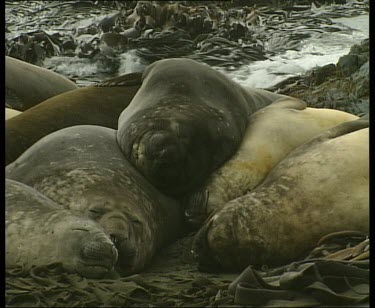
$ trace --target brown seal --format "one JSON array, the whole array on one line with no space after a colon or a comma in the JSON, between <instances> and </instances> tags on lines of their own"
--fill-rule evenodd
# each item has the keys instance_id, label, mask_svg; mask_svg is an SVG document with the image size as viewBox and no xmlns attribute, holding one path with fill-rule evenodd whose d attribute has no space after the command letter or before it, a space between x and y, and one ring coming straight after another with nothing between
<instances>
[{"instance_id":1,"label":"brown seal","mask_svg":"<svg viewBox=\"0 0 375 308\"><path fill-rule=\"evenodd\" d=\"M138 90L141 84L141 73L132 73L110 79L96 85L87 87L64 93L49 99L26 111L20 115L7 121L5 133L6 137L6 165L12 162L16 159L33 144L43 137L55 131L69 126L89 124L102 126L112 128L117 128L118 117L121 113L128 105Z\"/></svg>"}]
</instances>

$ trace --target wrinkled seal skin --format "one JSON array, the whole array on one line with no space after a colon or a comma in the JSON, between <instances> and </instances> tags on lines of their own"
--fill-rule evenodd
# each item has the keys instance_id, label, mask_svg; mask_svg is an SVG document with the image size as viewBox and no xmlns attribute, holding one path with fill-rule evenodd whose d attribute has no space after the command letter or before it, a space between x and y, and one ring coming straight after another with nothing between
<instances>
[{"instance_id":1,"label":"wrinkled seal skin","mask_svg":"<svg viewBox=\"0 0 375 308\"><path fill-rule=\"evenodd\" d=\"M288 155L291 151L303 143L307 142L324 131L344 122L356 120L357 116L339 110L327 109L308 108L304 101L291 97L278 100L250 116L248 126L242 142L237 152L225 164L210 175L204 187L198 194L204 194L199 198L193 197L187 209L187 216L193 224L199 225L212 213L219 210L229 201L244 195L252 190L262 182L275 165ZM201 203L194 204L198 199Z\"/></svg>"},{"instance_id":2,"label":"wrinkled seal skin","mask_svg":"<svg viewBox=\"0 0 375 308\"><path fill-rule=\"evenodd\" d=\"M11 268L17 266L31 267L45 265L55 262L61 262L66 270L77 273L88 278L101 278L112 270L117 260L117 251L110 239L99 225L90 219L75 216L32 188L16 181L6 179L6 267Z\"/></svg>"},{"instance_id":3,"label":"wrinkled seal skin","mask_svg":"<svg viewBox=\"0 0 375 308\"><path fill-rule=\"evenodd\" d=\"M45 136L60 129L76 125L97 125L112 128L117 128L118 117L121 113L128 105L140 87L141 85L141 73L131 73L108 80L94 86L90 86L61 94L49 99L26 111L16 117L6 121L6 165L10 164L32 145Z\"/></svg>"},{"instance_id":4,"label":"wrinkled seal skin","mask_svg":"<svg viewBox=\"0 0 375 308\"><path fill-rule=\"evenodd\" d=\"M5 108L5 120L8 120L22 113L22 112L19 111L14 109L9 108Z\"/></svg>"},{"instance_id":5,"label":"wrinkled seal skin","mask_svg":"<svg viewBox=\"0 0 375 308\"><path fill-rule=\"evenodd\" d=\"M218 167L236 151L241 141L246 128L248 116L259 109L284 96L279 95L263 90L247 90L208 66L189 59L166 59L155 62L146 68L142 78L142 85L130 104L122 113L119 119L117 138L118 142L126 157L149 181L166 194L176 196L185 194L200 184L211 171Z\"/></svg>"},{"instance_id":6,"label":"wrinkled seal skin","mask_svg":"<svg viewBox=\"0 0 375 308\"><path fill-rule=\"evenodd\" d=\"M84 215L98 222L115 244L118 250L119 256L116 268L123 276L140 271L147 265L157 250L182 235L183 229L183 212L175 201L164 196L155 188L126 160L117 144L115 130L97 126L83 126L66 128L45 137L31 147L13 163L6 167L7 177L19 181L31 186L57 203L61 204L77 215Z\"/></svg>"},{"instance_id":7,"label":"wrinkled seal skin","mask_svg":"<svg viewBox=\"0 0 375 308\"><path fill-rule=\"evenodd\" d=\"M356 230L367 233L369 229L369 133L367 120L357 120L346 122L324 132L319 136L295 149L271 171L263 183L250 193L229 202L220 211L213 215L197 234L193 243L195 254L202 268L211 269L220 267L232 270L242 270L250 264L256 266L266 265L273 266L288 263L301 257L315 246L320 238L329 233L348 230Z\"/></svg>"},{"instance_id":8,"label":"wrinkled seal skin","mask_svg":"<svg viewBox=\"0 0 375 308\"><path fill-rule=\"evenodd\" d=\"M6 102L13 108L22 111L24 111L36 105L41 102L61 93L77 89L78 87L76 84L67 78L50 70L7 56L6 55L5 72Z\"/></svg>"}]
</instances>

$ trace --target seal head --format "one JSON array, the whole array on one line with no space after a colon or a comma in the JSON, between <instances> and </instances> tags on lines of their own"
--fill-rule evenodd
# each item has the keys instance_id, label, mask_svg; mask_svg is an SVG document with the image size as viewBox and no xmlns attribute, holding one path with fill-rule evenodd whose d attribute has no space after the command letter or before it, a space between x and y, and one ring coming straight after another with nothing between
<instances>
[{"instance_id":1,"label":"seal head","mask_svg":"<svg viewBox=\"0 0 375 308\"><path fill-rule=\"evenodd\" d=\"M70 272L74 272L89 278L101 278L111 271L117 262L118 252L114 245L98 224L90 219L76 216L34 189L28 186L13 180L6 179L6 267L23 266L28 268L58 262L62 263L63 267Z\"/></svg>"}]
</instances>

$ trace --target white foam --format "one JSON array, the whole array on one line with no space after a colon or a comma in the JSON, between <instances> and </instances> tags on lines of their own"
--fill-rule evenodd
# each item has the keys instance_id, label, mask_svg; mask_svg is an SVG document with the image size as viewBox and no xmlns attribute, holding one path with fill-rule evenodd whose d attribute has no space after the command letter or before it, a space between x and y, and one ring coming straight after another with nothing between
<instances>
[{"instance_id":1,"label":"white foam","mask_svg":"<svg viewBox=\"0 0 375 308\"><path fill-rule=\"evenodd\" d=\"M331 19L335 23L339 23L344 26L349 27L345 31L316 34L315 36L305 40L300 51L291 50L279 55L274 56L267 60L255 62L244 66L235 71L228 72L220 68L215 68L242 85L247 86L261 88L266 88L271 87L284 80L292 76L300 75L317 66L323 66L331 63L336 64L339 58L349 52L351 46L362 41L364 39L369 37L369 14L348 18Z\"/></svg>"}]
</instances>

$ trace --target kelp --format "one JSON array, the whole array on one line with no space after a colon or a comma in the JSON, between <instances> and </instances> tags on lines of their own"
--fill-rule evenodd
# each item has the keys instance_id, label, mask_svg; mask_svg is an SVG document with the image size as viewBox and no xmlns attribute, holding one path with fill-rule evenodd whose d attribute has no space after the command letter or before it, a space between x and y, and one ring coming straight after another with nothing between
<instances>
[{"instance_id":1,"label":"kelp","mask_svg":"<svg viewBox=\"0 0 375 308\"><path fill-rule=\"evenodd\" d=\"M190 251L193 234L181 239L158 254L150 266L141 273L126 277L112 276L101 279L88 279L65 271L59 263L34 268L29 271L21 268L7 269L5 297L7 307L33 306L44 307L85 307L96 306L117 307L121 306L136 307L185 307L249 306L284 307L338 306L365 305L369 300L369 241L366 235L356 233L332 234L328 240L324 240L303 259L281 267L254 269L251 265L242 273L211 273L199 272ZM343 258L341 252L350 248L353 255Z\"/></svg>"}]
</instances>

